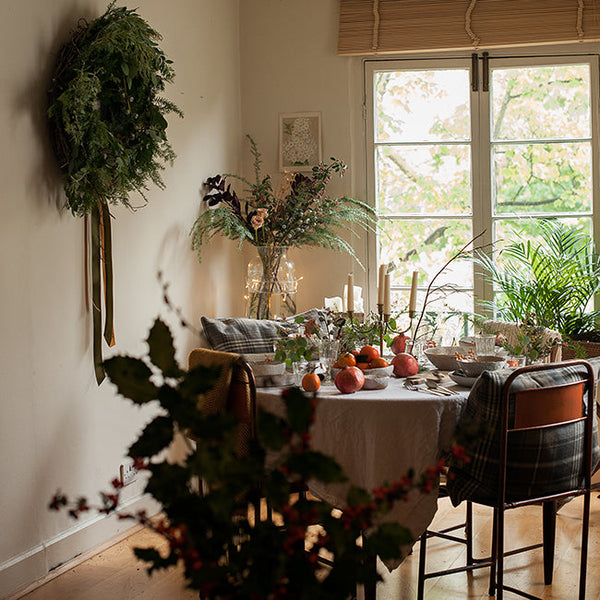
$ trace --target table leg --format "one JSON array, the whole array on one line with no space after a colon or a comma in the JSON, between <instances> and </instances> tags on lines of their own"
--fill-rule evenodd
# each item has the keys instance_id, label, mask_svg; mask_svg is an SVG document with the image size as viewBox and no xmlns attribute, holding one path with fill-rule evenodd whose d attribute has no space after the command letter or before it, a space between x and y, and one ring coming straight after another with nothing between
<instances>
[{"instance_id":1,"label":"table leg","mask_svg":"<svg viewBox=\"0 0 600 600\"><path fill-rule=\"evenodd\" d=\"M376 555L372 558L366 559L365 566L366 570L369 575L364 585L364 600L376 600L377 559ZM362 535L362 542L364 548L368 542L366 536Z\"/></svg>"}]
</instances>

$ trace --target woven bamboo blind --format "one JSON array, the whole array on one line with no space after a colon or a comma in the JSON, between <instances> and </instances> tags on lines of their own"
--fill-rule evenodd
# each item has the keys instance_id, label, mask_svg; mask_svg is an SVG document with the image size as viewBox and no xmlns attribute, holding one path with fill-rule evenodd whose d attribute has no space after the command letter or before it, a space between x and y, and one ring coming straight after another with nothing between
<instances>
[{"instance_id":1,"label":"woven bamboo blind","mask_svg":"<svg viewBox=\"0 0 600 600\"><path fill-rule=\"evenodd\" d=\"M340 0L338 55L366 55L430 50L488 48L524 45L600 40L600 0Z\"/></svg>"}]
</instances>

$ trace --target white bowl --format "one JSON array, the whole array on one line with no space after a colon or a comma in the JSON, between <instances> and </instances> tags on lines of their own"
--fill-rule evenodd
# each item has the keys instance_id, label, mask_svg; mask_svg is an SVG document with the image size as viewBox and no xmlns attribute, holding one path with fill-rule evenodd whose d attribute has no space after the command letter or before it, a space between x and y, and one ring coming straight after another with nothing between
<instances>
[{"instance_id":1,"label":"white bowl","mask_svg":"<svg viewBox=\"0 0 600 600\"><path fill-rule=\"evenodd\" d=\"M425 354L430 362L438 369L444 371L453 371L459 369L458 361L455 355L458 351L459 354L464 354L464 349L459 346L442 346L438 347L430 348L424 351Z\"/></svg>"},{"instance_id":2,"label":"white bowl","mask_svg":"<svg viewBox=\"0 0 600 600\"><path fill-rule=\"evenodd\" d=\"M482 372L496 370L502 368L506 363L505 357L501 356L492 355L490 356L477 356L471 359L458 359L459 369L468 377L478 377Z\"/></svg>"},{"instance_id":3,"label":"white bowl","mask_svg":"<svg viewBox=\"0 0 600 600\"><path fill-rule=\"evenodd\" d=\"M365 381L362 388L366 390L379 389L383 389L387 387L394 367L391 365L387 367L374 368L363 371L365 375Z\"/></svg>"}]
</instances>

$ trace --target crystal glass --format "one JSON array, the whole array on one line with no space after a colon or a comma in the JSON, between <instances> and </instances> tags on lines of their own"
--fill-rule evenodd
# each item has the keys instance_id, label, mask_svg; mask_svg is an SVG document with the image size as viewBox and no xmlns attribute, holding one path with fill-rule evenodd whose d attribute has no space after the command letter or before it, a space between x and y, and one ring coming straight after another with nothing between
<instances>
[{"instance_id":1,"label":"crystal glass","mask_svg":"<svg viewBox=\"0 0 600 600\"><path fill-rule=\"evenodd\" d=\"M284 318L296 314L296 295L298 282L295 276L294 266L287 256L287 247L270 245L257 247L257 256L249 262L247 269L247 277L246 281L247 295L246 316L250 318L266 319Z\"/></svg>"},{"instance_id":2,"label":"crystal glass","mask_svg":"<svg viewBox=\"0 0 600 600\"><path fill-rule=\"evenodd\" d=\"M339 340L323 339L318 342L319 359L321 366L324 371L326 382L332 382L332 367L339 355L340 342Z\"/></svg>"},{"instance_id":3,"label":"crystal glass","mask_svg":"<svg viewBox=\"0 0 600 600\"><path fill-rule=\"evenodd\" d=\"M495 344L496 338L495 334L483 334L474 336L475 347L475 351L476 355L481 356L489 356L495 354Z\"/></svg>"}]
</instances>

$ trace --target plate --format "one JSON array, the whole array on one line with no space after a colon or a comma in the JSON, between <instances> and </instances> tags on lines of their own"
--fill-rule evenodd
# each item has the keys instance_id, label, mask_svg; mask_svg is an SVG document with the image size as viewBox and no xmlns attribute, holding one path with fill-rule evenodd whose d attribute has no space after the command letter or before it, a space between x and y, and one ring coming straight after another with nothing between
<instances>
[{"instance_id":1,"label":"plate","mask_svg":"<svg viewBox=\"0 0 600 600\"><path fill-rule=\"evenodd\" d=\"M449 377L457 384L465 387L472 387L478 378L479 377L470 377L465 375L459 371L453 371L448 373Z\"/></svg>"}]
</instances>

